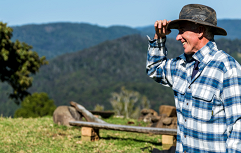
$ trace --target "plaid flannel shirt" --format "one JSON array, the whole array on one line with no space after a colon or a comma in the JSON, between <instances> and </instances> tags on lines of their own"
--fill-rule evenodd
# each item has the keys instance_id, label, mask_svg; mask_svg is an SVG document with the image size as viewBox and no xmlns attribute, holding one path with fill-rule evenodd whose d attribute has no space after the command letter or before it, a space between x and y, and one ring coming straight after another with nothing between
<instances>
[{"instance_id":1,"label":"plaid flannel shirt","mask_svg":"<svg viewBox=\"0 0 241 153\"><path fill-rule=\"evenodd\" d=\"M191 57L200 62L198 66L199 70L192 80L191 77L195 61L187 62L185 55L183 54L176 58L172 59L166 59L167 50L165 46L165 39L155 40L149 40L149 44L146 69L149 76L159 83L165 86L172 87L174 94L175 103L177 111L178 122L176 152L241 152L241 72L241 68L239 63L232 57L223 51L217 49L216 43L214 41L210 41L201 49Z\"/></svg>"}]
</instances>

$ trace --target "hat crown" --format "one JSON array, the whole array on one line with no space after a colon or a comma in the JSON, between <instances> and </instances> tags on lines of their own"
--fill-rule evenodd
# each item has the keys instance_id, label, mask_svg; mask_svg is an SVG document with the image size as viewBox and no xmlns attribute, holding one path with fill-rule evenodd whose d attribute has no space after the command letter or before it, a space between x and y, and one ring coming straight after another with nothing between
<instances>
[{"instance_id":1,"label":"hat crown","mask_svg":"<svg viewBox=\"0 0 241 153\"><path fill-rule=\"evenodd\" d=\"M216 11L210 7L204 5L198 4L188 4L183 7L179 15L179 19L171 21L167 26L167 29L178 29L180 25L180 23L185 22L190 22L207 26L211 27L211 32L215 35L221 35L226 36L227 34L226 30L222 28L217 26L217 24Z\"/></svg>"},{"instance_id":2,"label":"hat crown","mask_svg":"<svg viewBox=\"0 0 241 153\"><path fill-rule=\"evenodd\" d=\"M209 25L213 25L215 26L217 25L217 21L216 14L215 10L210 7L204 5L198 4L188 4L183 7L179 15L179 19L187 19L195 21L198 23Z\"/></svg>"}]
</instances>

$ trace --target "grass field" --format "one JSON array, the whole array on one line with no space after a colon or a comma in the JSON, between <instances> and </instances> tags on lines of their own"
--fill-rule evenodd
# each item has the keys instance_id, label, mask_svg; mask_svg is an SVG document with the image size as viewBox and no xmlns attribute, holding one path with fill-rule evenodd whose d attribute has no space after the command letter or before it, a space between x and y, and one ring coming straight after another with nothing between
<instances>
[{"instance_id":1,"label":"grass field","mask_svg":"<svg viewBox=\"0 0 241 153\"><path fill-rule=\"evenodd\" d=\"M109 130L100 130L100 140L93 142L81 142L81 131L79 127L71 127L59 126L53 123L52 117L34 118L22 119L24 118L8 118L0 117L0 153L8 152L11 153L17 152L20 153L54 153L63 152L70 153L74 152L83 153L117 153L115 152L124 153L139 153L143 152L147 153L148 149L142 151L141 148L150 146L154 148L162 149L161 142L161 135L142 134L130 132L115 131ZM135 120L131 119L110 118L105 120L106 122L110 123L126 125L128 121L132 121L136 124L133 125L147 126L144 122L139 122Z\"/></svg>"}]
</instances>

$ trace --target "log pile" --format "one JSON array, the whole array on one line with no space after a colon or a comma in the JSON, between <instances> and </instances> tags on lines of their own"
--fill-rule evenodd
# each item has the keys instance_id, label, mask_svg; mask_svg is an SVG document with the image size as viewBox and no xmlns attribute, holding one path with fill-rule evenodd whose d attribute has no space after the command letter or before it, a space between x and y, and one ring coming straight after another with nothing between
<instances>
[{"instance_id":1,"label":"log pile","mask_svg":"<svg viewBox=\"0 0 241 153\"><path fill-rule=\"evenodd\" d=\"M70 126L69 122L74 121L81 121L85 120L89 122L105 123L107 123L93 115L90 111L86 110L83 106L75 102L71 101L70 104L72 106L61 106L57 107L53 114L53 119L54 123L58 124L59 125Z\"/></svg>"},{"instance_id":2,"label":"log pile","mask_svg":"<svg viewBox=\"0 0 241 153\"><path fill-rule=\"evenodd\" d=\"M139 119L139 121L142 120L145 122L150 122L149 126L152 127L163 128L167 128L176 129L177 127L177 119L176 108L173 106L165 105L161 105L159 108L159 116L157 112L151 109L144 109L141 111L141 115Z\"/></svg>"},{"instance_id":3,"label":"log pile","mask_svg":"<svg viewBox=\"0 0 241 153\"><path fill-rule=\"evenodd\" d=\"M53 114L53 119L54 123L58 124L59 125L70 126L69 123L71 121L82 121L82 119L83 115L76 110L75 107L71 106L61 106L57 107Z\"/></svg>"},{"instance_id":4,"label":"log pile","mask_svg":"<svg viewBox=\"0 0 241 153\"><path fill-rule=\"evenodd\" d=\"M159 108L159 116L157 112L151 109L144 109L141 111L141 115L139 119L140 120L144 120L142 121L147 122L151 123L148 125L151 127L173 129L177 129L177 119L176 108L173 106L165 105L161 105ZM172 146L175 146L176 144L176 136L172 135L162 135L162 145L163 149L167 150L168 149Z\"/></svg>"},{"instance_id":5,"label":"log pile","mask_svg":"<svg viewBox=\"0 0 241 153\"><path fill-rule=\"evenodd\" d=\"M124 131L144 133L162 134L162 143L163 149L167 149L174 145L175 145L176 139L177 120L176 109L174 106L162 105L159 109L159 114L152 109L144 109L141 111L141 115L139 119L150 123L150 127L145 127L125 126L121 125L109 124L98 118L89 111L87 110L81 105L75 102L71 101L70 104L72 106L60 106L54 111L53 115L53 119L56 124L64 125L69 126L78 126L82 127L81 132L82 136L81 137L82 141L99 141L99 129L106 129ZM85 122L81 121L83 117L86 121ZM158 128L151 128L156 127Z\"/></svg>"}]
</instances>

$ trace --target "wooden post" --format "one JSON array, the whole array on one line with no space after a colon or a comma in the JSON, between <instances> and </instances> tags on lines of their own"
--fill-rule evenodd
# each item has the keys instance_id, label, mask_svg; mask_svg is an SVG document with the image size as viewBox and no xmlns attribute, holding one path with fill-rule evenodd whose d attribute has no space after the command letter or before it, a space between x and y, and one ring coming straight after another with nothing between
<instances>
[{"instance_id":1,"label":"wooden post","mask_svg":"<svg viewBox=\"0 0 241 153\"><path fill-rule=\"evenodd\" d=\"M171 146L175 146L176 144L176 137L172 135L162 135L162 144L163 150L168 150Z\"/></svg>"},{"instance_id":2,"label":"wooden post","mask_svg":"<svg viewBox=\"0 0 241 153\"><path fill-rule=\"evenodd\" d=\"M82 127L81 130L81 140L84 141L98 141L99 139L99 129L96 129L88 127Z\"/></svg>"}]
</instances>

